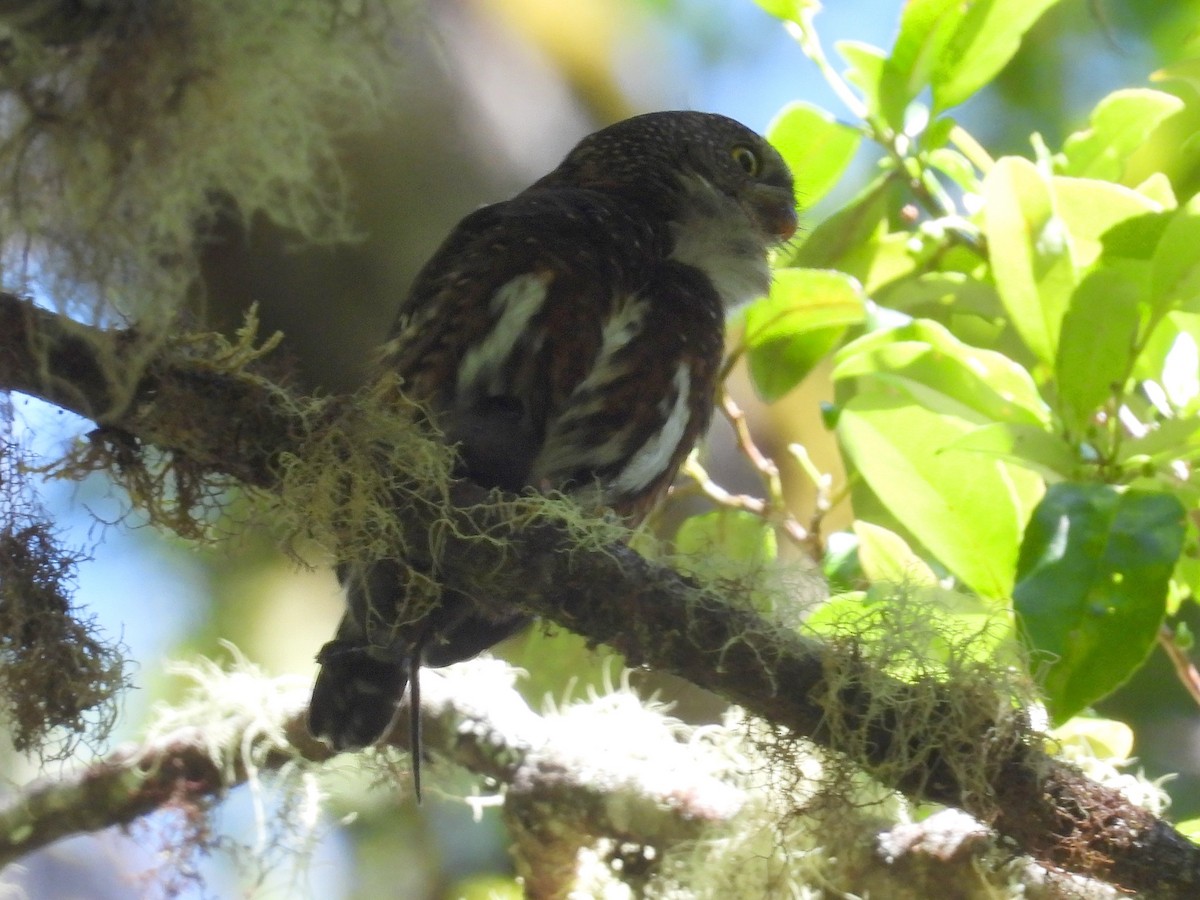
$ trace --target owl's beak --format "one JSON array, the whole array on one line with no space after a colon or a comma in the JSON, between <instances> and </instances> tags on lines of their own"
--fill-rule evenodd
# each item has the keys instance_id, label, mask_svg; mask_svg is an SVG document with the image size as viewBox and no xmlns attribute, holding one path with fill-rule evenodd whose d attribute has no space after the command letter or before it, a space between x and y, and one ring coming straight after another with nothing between
<instances>
[{"instance_id":1,"label":"owl's beak","mask_svg":"<svg viewBox=\"0 0 1200 900\"><path fill-rule=\"evenodd\" d=\"M798 219L793 196L791 192L776 186L760 184L751 189L747 204L750 215L762 231L774 237L781 243L790 239L795 233L798 227Z\"/></svg>"}]
</instances>

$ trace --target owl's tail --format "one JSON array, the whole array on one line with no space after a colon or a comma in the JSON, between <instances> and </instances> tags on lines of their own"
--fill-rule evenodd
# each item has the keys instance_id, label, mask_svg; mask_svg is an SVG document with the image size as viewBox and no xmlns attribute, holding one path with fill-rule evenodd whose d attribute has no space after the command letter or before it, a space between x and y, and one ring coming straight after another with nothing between
<instances>
[{"instance_id":1,"label":"owl's tail","mask_svg":"<svg viewBox=\"0 0 1200 900\"><path fill-rule=\"evenodd\" d=\"M356 750L372 745L388 730L410 677L412 666L408 659L382 654L379 648L371 648L363 639L352 636L358 629L347 615L336 638L323 646L316 658L321 667L314 687L308 713L308 729L313 736L326 742L337 752Z\"/></svg>"},{"instance_id":2,"label":"owl's tail","mask_svg":"<svg viewBox=\"0 0 1200 900\"><path fill-rule=\"evenodd\" d=\"M503 610L489 612L478 609L465 595L449 591L426 613L407 622L403 628L387 626L412 614L403 610L410 570L394 561L383 560L361 567L348 565L339 569L339 577L347 589L347 611L334 638L323 646L316 658L321 667L311 697L307 721L309 732L337 752L358 750L374 744L391 730L404 691L409 690L409 734L415 795L420 801L421 732L419 666L443 667L468 659L518 631L530 620L523 612ZM362 622L377 624L385 635L369 635Z\"/></svg>"},{"instance_id":3,"label":"owl's tail","mask_svg":"<svg viewBox=\"0 0 1200 900\"><path fill-rule=\"evenodd\" d=\"M336 638L323 646L316 659L321 666L314 687L307 715L307 726L310 734L328 744L336 752L359 750L371 745L391 731L406 685L410 692L410 742L414 793L419 804L421 797L420 763L421 755L421 732L419 678L419 653L400 659L379 657L379 650L369 647L363 640L342 636L359 630L348 615L343 621Z\"/></svg>"}]
</instances>

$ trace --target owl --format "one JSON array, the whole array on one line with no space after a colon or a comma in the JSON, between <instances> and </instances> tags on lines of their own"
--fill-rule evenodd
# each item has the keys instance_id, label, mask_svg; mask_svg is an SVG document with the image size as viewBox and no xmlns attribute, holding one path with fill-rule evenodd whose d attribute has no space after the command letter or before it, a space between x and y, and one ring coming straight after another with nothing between
<instances>
[{"instance_id":1,"label":"owl","mask_svg":"<svg viewBox=\"0 0 1200 900\"><path fill-rule=\"evenodd\" d=\"M476 210L459 222L416 278L379 360L383 371L401 375L404 392L427 408L437 430L456 448L459 475L488 488L565 492L591 507L605 507L634 525L655 505L710 422L722 358L726 309L768 292L770 249L791 237L797 226L792 177L781 157L762 137L728 117L700 112L674 111L645 114L614 124L583 139L554 170L511 199ZM334 639L323 647L308 716L309 730L339 752L371 745L387 731L407 685L412 684L414 764L419 757L418 669L466 660L522 628L529 619L521 611L485 612L468 596L448 591L418 616L405 609L412 569L401 561L385 559L338 569L347 593L347 611Z\"/></svg>"}]
</instances>

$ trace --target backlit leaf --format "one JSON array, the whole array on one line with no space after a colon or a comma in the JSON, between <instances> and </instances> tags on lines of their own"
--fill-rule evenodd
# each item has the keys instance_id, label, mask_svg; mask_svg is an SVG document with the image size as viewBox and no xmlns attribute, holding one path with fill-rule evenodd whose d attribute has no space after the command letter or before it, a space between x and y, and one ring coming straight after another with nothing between
<instances>
[{"instance_id":1,"label":"backlit leaf","mask_svg":"<svg viewBox=\"0 0 1200 900\"><path fill-rule=\"evenodd\" d=\"M998 160L984 181L985 202L984 227L990 250L993 272L1001 299L1018 334L1038 359L1046 363L1054 363L1062 320L1077 279L1070 237L1065 224L1055 209L1050 185L1032 162L1016 157L1006 157Z\"/></svg>"},{"instance_id":2,"label":"backlit leaf","mask_svg":"<svg viewBox=\"0 0 1200 900\"><path fill-rule=\"evenodd\" d=\"M743 342L747 351L750 372L756 388L765 401L771 402L796 386L834 347L849 326L861 323L865 315L865 299L857 281L842 273L825 270L788 268L776 270L770 295L747 309Z\"/></svg>"},{"instance_id":3,"label":"backlit leaf","mask_svg":"<svg viewBox=\"0 0 1200 900\"><path fill-rule=\"evenodd\" d=\"M788 163L794 176L796 198L801 208L811 207L833 188L852 159L862 140L861 132L837 121L832 115L816 106L802 102L795 102L783 107L768 128L766 137Z\"/></svg>"},{"instance_id":4,"label":"backlit leaf","mask_svg":"<svg viewBox=\"0 0 1200 900\"><path fill-rule=\"evenodd\" d=\"M955 3L966 12L959 15L952 35L940 50L931 77L934 112L941 112L964 101L994 78L1015 54L1025 33L1057 0L975 0L969 3Z\"/></svg>"},{"instance_id":5,"label":"backlit leaf","mask_svg":"<svg viewBox=\"0 0 1200 900\"><path fill-rule=\"evenodd\" d=\"M1090 115L1088 128L1070 135L1063 144L1064 165L1061 170L1063 174L1119 182L1124 174L1127 160L1144 142L1159 123L1183 107L1183 101L1173 95L1149 89L1129 89L1117 91L1103 98Z\"/></svg>"}]
</instances>

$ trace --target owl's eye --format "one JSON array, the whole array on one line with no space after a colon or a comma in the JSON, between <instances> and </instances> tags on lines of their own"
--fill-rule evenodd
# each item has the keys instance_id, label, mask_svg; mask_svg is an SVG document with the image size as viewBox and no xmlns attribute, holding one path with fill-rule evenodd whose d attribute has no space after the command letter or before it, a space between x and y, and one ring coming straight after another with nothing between
<instances>
[{"instance_id":1,"label":"owl's eye","mask_svg":"<svg viewBox=\"0 0 1200 900\"><path fill-rule=\"evenodd\" d=\"M731 149L730 154L732 158L749 176L754 177L758 175L761 169L761 162L759 157L756 152L746 145L736 145Z\"/></svg>"}]
</instances>

